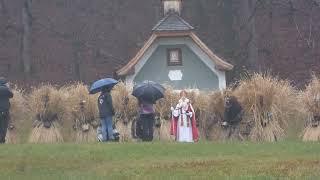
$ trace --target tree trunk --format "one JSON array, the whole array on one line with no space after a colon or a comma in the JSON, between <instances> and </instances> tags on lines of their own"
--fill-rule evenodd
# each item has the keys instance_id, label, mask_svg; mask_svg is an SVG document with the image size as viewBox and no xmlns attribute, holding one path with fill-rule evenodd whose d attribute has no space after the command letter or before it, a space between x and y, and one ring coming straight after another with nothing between
<instances>
[{"instance_id":1,"label":"tree trunk","mask_svg":"<svg viewBox=\"0 0 320 180\"><path fill-rule=\"evenodd\" d=\"M6 37L6 30L8 26L8 23L9 19L7 10L5 4L4 0L0 0L0 40L5 39Z\"/></svg>"},{"instance_id":2,"label":"tree trunk","mask_svg":"<svg viewBox=\"0 0 320 180\"><path fill-rule=\"evenodd\" d=\"M233 15L233 7L232 9L233 0L224 0L224 4L223 8L224 16L223 14L224 20L225 21L223 21L226 28L224 35L226 51L226 53L228 57L232 57L234 52L236 43L235 42L235 33L233 30L233 24L234 20Z\"/></svg>"},{"instance_id":3,"label":"tree trunk","mask_svg":"<svg viewBox=\"0 0 320 180\"><path fill-rule=\"evenodd\" d=\"M75 39L72 43L73 53L73 58L74 72L76 79L77 80L81 82L83 79L82 80L83 75L82 77L81 66L81 53L80 55L81 49L81 42L76 40Z\"/></svg>"},{"instance_id":4,"label":"tree trunk","mask_svg":"<svg viewBox=\"0 0 320 180\"><path fill-rule=\"evenodd\" d=\"M234 66L234 67L233 71L228 72L227 77L227 82L232 83L233 83L234 80L237 74L240 74L240 67L242 66L238 65L238 64L234 58L235 58L235 52L239 45L236 39L236 34L234 30L233 29L234 19L233 6L234 0L224 0L223 9L223 22L225 27L224 36L224 49L225 49L224 53L226 57L226 59L230 60Z\"/></svg>"},{"instance_id":5,"label":"tree trunk","mask_svg":"<svg viewBox=\"0 0 320 180\"><path fill-rule=\"evenodd\" d=\"M22 22L23 26L22 39L22 46L21 50L22 58L22 64L24 73L28 73L28 75L31 71L31 59L32 33L32 22L31 9L32 1L30 0L25 0L22 11Z\"/></svg>"},{"instance_id":6,"label":"tree trunk","mask_svg":"<svg viewBox=\"0 0 320 180\"><path fill-rule=\"evenodd\" d=\"M245 29L248 34L248 59L248 63L250 70L254 71L258 71L259 70L258 51L258 45L256 29L255 24L255 13L256 1L254 0L242 0L241 7L241 13L243 18L242 23L244 25Z\"/></svg>"}]
</instances>

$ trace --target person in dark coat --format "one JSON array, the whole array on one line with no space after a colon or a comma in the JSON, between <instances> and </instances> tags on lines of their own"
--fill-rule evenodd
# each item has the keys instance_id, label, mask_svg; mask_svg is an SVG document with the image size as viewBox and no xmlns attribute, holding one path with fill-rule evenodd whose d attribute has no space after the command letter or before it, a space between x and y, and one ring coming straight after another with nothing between
<instances>
[{"instance_id":1,"label":"person in dark coat","mask_svg":"<svg viewBox=\"0 0 320 180\"><path fill-rule=\"evenodd\" d=\"M104 88L101 93L101 94L98 99L99 117L100 115L101 123L101 128L103 141L114 140L113 131L113 121L112 119L115 113L114 111L111 94L110 91L112 90L108 88Z\"/></svg>"},{"instance_id":2,"label":"person in dark coat","mask_svg":"<svg viewBox=\"0 0 320 180\"><path fill-rule=\"evenodd\" d=\"M233 125L237 125L242 119L242 118L244 111L242 107L235 96L229 96L225 97L225 105L224 118L224 122L221 124L224 126Z\"/></svg>"},{"instance_id":3,"label":"person in dark coat","mask_svg":"<svg viewBox=\"0 0 320 180\"><path fill-rule=\"evenodd\" d=\"M9 112L10 108L10 98L14 97L13 96L13 94L11 91L5 78L0 78L0 143L5 143L5 139L9 122L10 116Z\"/></svg>"},{"instance_id":4,"label":"person in dark coat","mask_svg":"<svg viewBox=\"0 0 320 180\"><path fill-rule=\"evenodd\" d=\"M140 109L139 110L140 118L139 126L143 128L142 129L141 133L142 137L141 137L143 141L152 141L153 139L153 128L155 116L155 112L154 107L152 102L146 100L140 99L139 100L139 105Z\"/></svg>"}]
</instances>

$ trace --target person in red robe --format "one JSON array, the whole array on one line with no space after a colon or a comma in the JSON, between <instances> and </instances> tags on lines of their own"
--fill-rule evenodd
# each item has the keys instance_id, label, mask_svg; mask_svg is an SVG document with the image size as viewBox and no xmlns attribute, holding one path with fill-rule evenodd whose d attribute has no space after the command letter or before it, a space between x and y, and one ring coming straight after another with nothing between
<instances>
[{"instance_id":1,"label":"person in red robe","mask_svg":"<svg viewBox=\"0 0 320 180\"><path fill-rule=\"evenodd\" d=\"M199 134L198 129L196 125L196 119L194 110L191 104L189 99L185 96L187 96L187 92L184 90L180 92L180 98L179 102L176 106L175 108L171 107L172 115L171 126L170 133L175 136L176 141L181 142L195 142L199 140Z\"/></svg>"}]
</instances>

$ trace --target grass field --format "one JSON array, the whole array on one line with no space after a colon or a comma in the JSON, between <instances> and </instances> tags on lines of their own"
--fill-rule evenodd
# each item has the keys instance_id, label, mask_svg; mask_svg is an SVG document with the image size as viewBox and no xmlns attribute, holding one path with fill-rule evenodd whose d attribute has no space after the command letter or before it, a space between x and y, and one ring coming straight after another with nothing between
<instances>
[{"instance_id":1,"label":"grass field","mask_svg":"<svg viewBox=\"0 0 320 180\"><path fill-rule=\"evenodd\" d=\"M57 179L85 180L92 179L185 179L302 179L320 179L320 143L306 143L295 141L286 141L275 143L252 143L248 142L240 143L216 143L202 142L195 144L162 143L158 142L152 143L125 143L119 144L115 143L99 144L55 144L54 145L44 144L0 145L0 179L46 180Z\"/></svg>"}]
</instances>

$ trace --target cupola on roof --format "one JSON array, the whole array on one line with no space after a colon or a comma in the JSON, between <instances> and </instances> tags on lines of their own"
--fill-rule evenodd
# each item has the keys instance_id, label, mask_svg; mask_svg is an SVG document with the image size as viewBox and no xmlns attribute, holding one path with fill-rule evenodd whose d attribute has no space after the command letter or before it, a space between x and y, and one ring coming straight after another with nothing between
<instances>
[{"instance_id":1,"label":"cupola on roof","mask_svg":"<svg viewBox=\"0 0 320 180\"><path fill-rule=\"evenodd\" d=\"M169 13L175 12L176 13L180 15L181 11L181 5L182 1L180 0L163 0L164 14L164 16Z\"/></svg>"}]
</instances>

